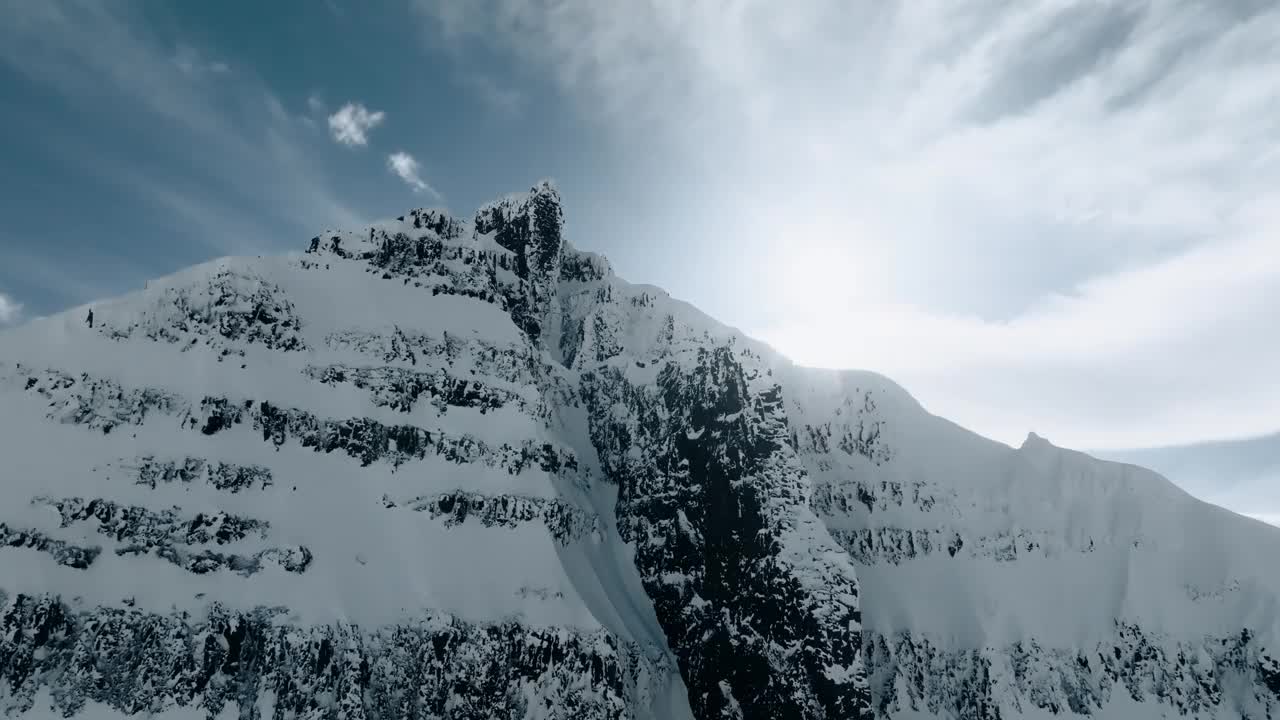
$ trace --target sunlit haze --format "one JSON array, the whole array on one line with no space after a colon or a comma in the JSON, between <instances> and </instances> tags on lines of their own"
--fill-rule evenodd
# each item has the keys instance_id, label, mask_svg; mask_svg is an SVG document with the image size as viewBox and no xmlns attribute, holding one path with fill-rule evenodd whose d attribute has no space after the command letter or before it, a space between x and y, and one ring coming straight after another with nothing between
<instances>
[{"instance_id":1,"label":"sunlit haze","mask_svg":"<svg viewBox=\"0 0 1280 720\"><path fill-rule=\"evenodd\" d=\"M760 1L599 3L593 0L405 1L366 6L330 0L303 16L272 5L247 29L227 6L5 0L0 38L4 165L23 180L0 199L0 324L137 288L146 279L215 255L292 251L322 227L352 227L427 204L465 213L491 195L553 176L562 188L572 243L607 255L623 277L660 286L806 364L875 369L901 383L931 411L1015 446L1032 430L1065 446L1100 449L1170 446L1266 435L1279 427L1280 261L1276 237L1280 198L1280 8L1270 3L1154 2L885 3L823 0L786 7Z\"/></svg>"}]
</instances>

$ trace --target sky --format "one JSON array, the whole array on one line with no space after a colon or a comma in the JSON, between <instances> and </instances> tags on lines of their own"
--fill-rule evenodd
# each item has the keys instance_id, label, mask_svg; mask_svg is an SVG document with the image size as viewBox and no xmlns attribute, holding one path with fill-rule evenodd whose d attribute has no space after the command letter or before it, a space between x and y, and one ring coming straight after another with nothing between
<instances>
[{"instance_id":1,"label":"sky","mask_svg":"<svg viewBox=\"0 0 1280 720\"><path fill-rule=\"evenodd\" d=\"M1109 451L1274 438L1280 421L1280 5L1265 0L883 3L870 0L819 0L781 5L760 0L467 0L307 1L175 3L159 0L0 0L0 325L141 288L145 280L221 255L290 252L327 227L354 228L422 206L442 206L464 215L488 199L553 177L564 196L568 237L577 247L606 254L622 277L663 287L805 364L875 369L899 381L931 411L1014 446L1032 430L1060 445Z\"/></svg>"},{"instance_id":2,"label":"sky","mask_svg":"<svg viewBox=\"0 0 1280 720\"><path fill-rule=\"evenodd\" d=\"M1242 440L1195 444L1176 447L1102 452L1097 454L1106 459L1130 463L1153 469L1168 478L1174 478L1183 489L1204 500L1280 526L1280 432L1273 435Z\"/></svg>"}]
</instances>

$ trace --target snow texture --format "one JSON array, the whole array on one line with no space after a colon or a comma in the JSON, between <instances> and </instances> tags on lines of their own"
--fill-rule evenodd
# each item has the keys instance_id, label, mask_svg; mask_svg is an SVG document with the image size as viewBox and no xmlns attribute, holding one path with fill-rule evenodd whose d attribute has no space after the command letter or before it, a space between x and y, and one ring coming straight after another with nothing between
<instances>
[{"instance_id":1,"label":"snow texture","mask_svg":"<svg viewBox=\"0 0 1280 720\"><path fill-rule=\"evenodd\" d=\"M325 232L288 257L224 258L154 281L136 294L83 307L4 331L0 346L0 709L12 716L302 718L810 718L1271 717L1280 709L1276 630L1280 579L1265 569L1280 547L1280 531L1195 500L1154 473L1060 449L1033 435L1017 449L983 439L924 411L905 391L879 374L805 369L655 288L619 280L604 259L565 242L559 193L547 182L483 207L468 221L427 209L356 232Z\"/></svg>"}]
</instances>

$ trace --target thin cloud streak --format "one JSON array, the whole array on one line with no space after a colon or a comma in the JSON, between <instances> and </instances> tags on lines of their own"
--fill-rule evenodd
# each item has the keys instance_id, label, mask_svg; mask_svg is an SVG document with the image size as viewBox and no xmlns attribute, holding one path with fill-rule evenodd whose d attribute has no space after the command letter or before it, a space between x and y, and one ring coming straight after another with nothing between
<instances>
[{"instance_id":1,"label":"thin cloud streak","mask_svg":"<svg viewBox=\"0 0 1280 720\"><path fill-rule=\"evenodd\" d=\"M143 204L159 208L168 219L210 246L215 254L258 252L271 247L287 246L321 227L356 227L365 220L344 203L333 188L321 181L298 117L287 112L270 90L248 72L222 73L199 49L180 45L176 52L129 17L127 7L97 2L66 0L36 4L5 2L6 23L0 25L0 61L72 103L91 107L103 92L133 101L127 131L153 135L156 144L171 143L178 148L202 147L204 160L198 167L145 170L115 146L68 143L48 149L105 181L134 193Z\"/></svg>"},{"instance_id":2,"label":"thin cloud streak","mask_svg":"<svg viewBox=\"0 0 1280 720\"><path fill-rule=\"evenodd\" d=\"M388 170L397 176L415 192L426 192L438 200L442 199L441 194L421 178L419 164L413 156L403 151L398 151L388 156L387 161Z\"/></svg>"},{"instance_id":3,"label":"thin cloud streak","mask_svg":"<svg viewBox=\"0 0 1280 720\"><path fill-rule=\"evenodd\" d=\"M510 116L518 115L522 110L526 101L524 94L512 87L501 85L489 75L473 72L465 72L456 78L457 83L468 90L481 100L488 107L502 114Z\"/></svg>"}]
</instances>

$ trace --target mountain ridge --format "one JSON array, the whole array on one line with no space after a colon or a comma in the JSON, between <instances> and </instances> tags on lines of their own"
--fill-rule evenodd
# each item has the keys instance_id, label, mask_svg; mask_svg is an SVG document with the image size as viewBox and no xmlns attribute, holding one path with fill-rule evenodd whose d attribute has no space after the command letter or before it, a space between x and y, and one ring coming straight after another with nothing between
<instances>
[{"instance_id":1,"label":"mountain ridge","mask_svg":"<svg viewBox=\"0 0 1280 720\"><path fill-rule=\"evenodd\" d=\"M482 207L469 222L426 208L357 232L324 232L302 252L281 257L218 259L149 283L145 290L96 305L92 329L78 308L0 334L0 449L14 464L0 519L0 701L8 712L237 713L244 717L1035 717L1041 714L1263 716L1277 708L1276 583L1262 571L1280 536L1193 499L1154 473L1059 449L1033 434L1015 450L927 413L904 389L878 373L806 369L656 288L622 282L604 258L565 241L558 192L545 182Z\"/></svg>"}]
</instances>

